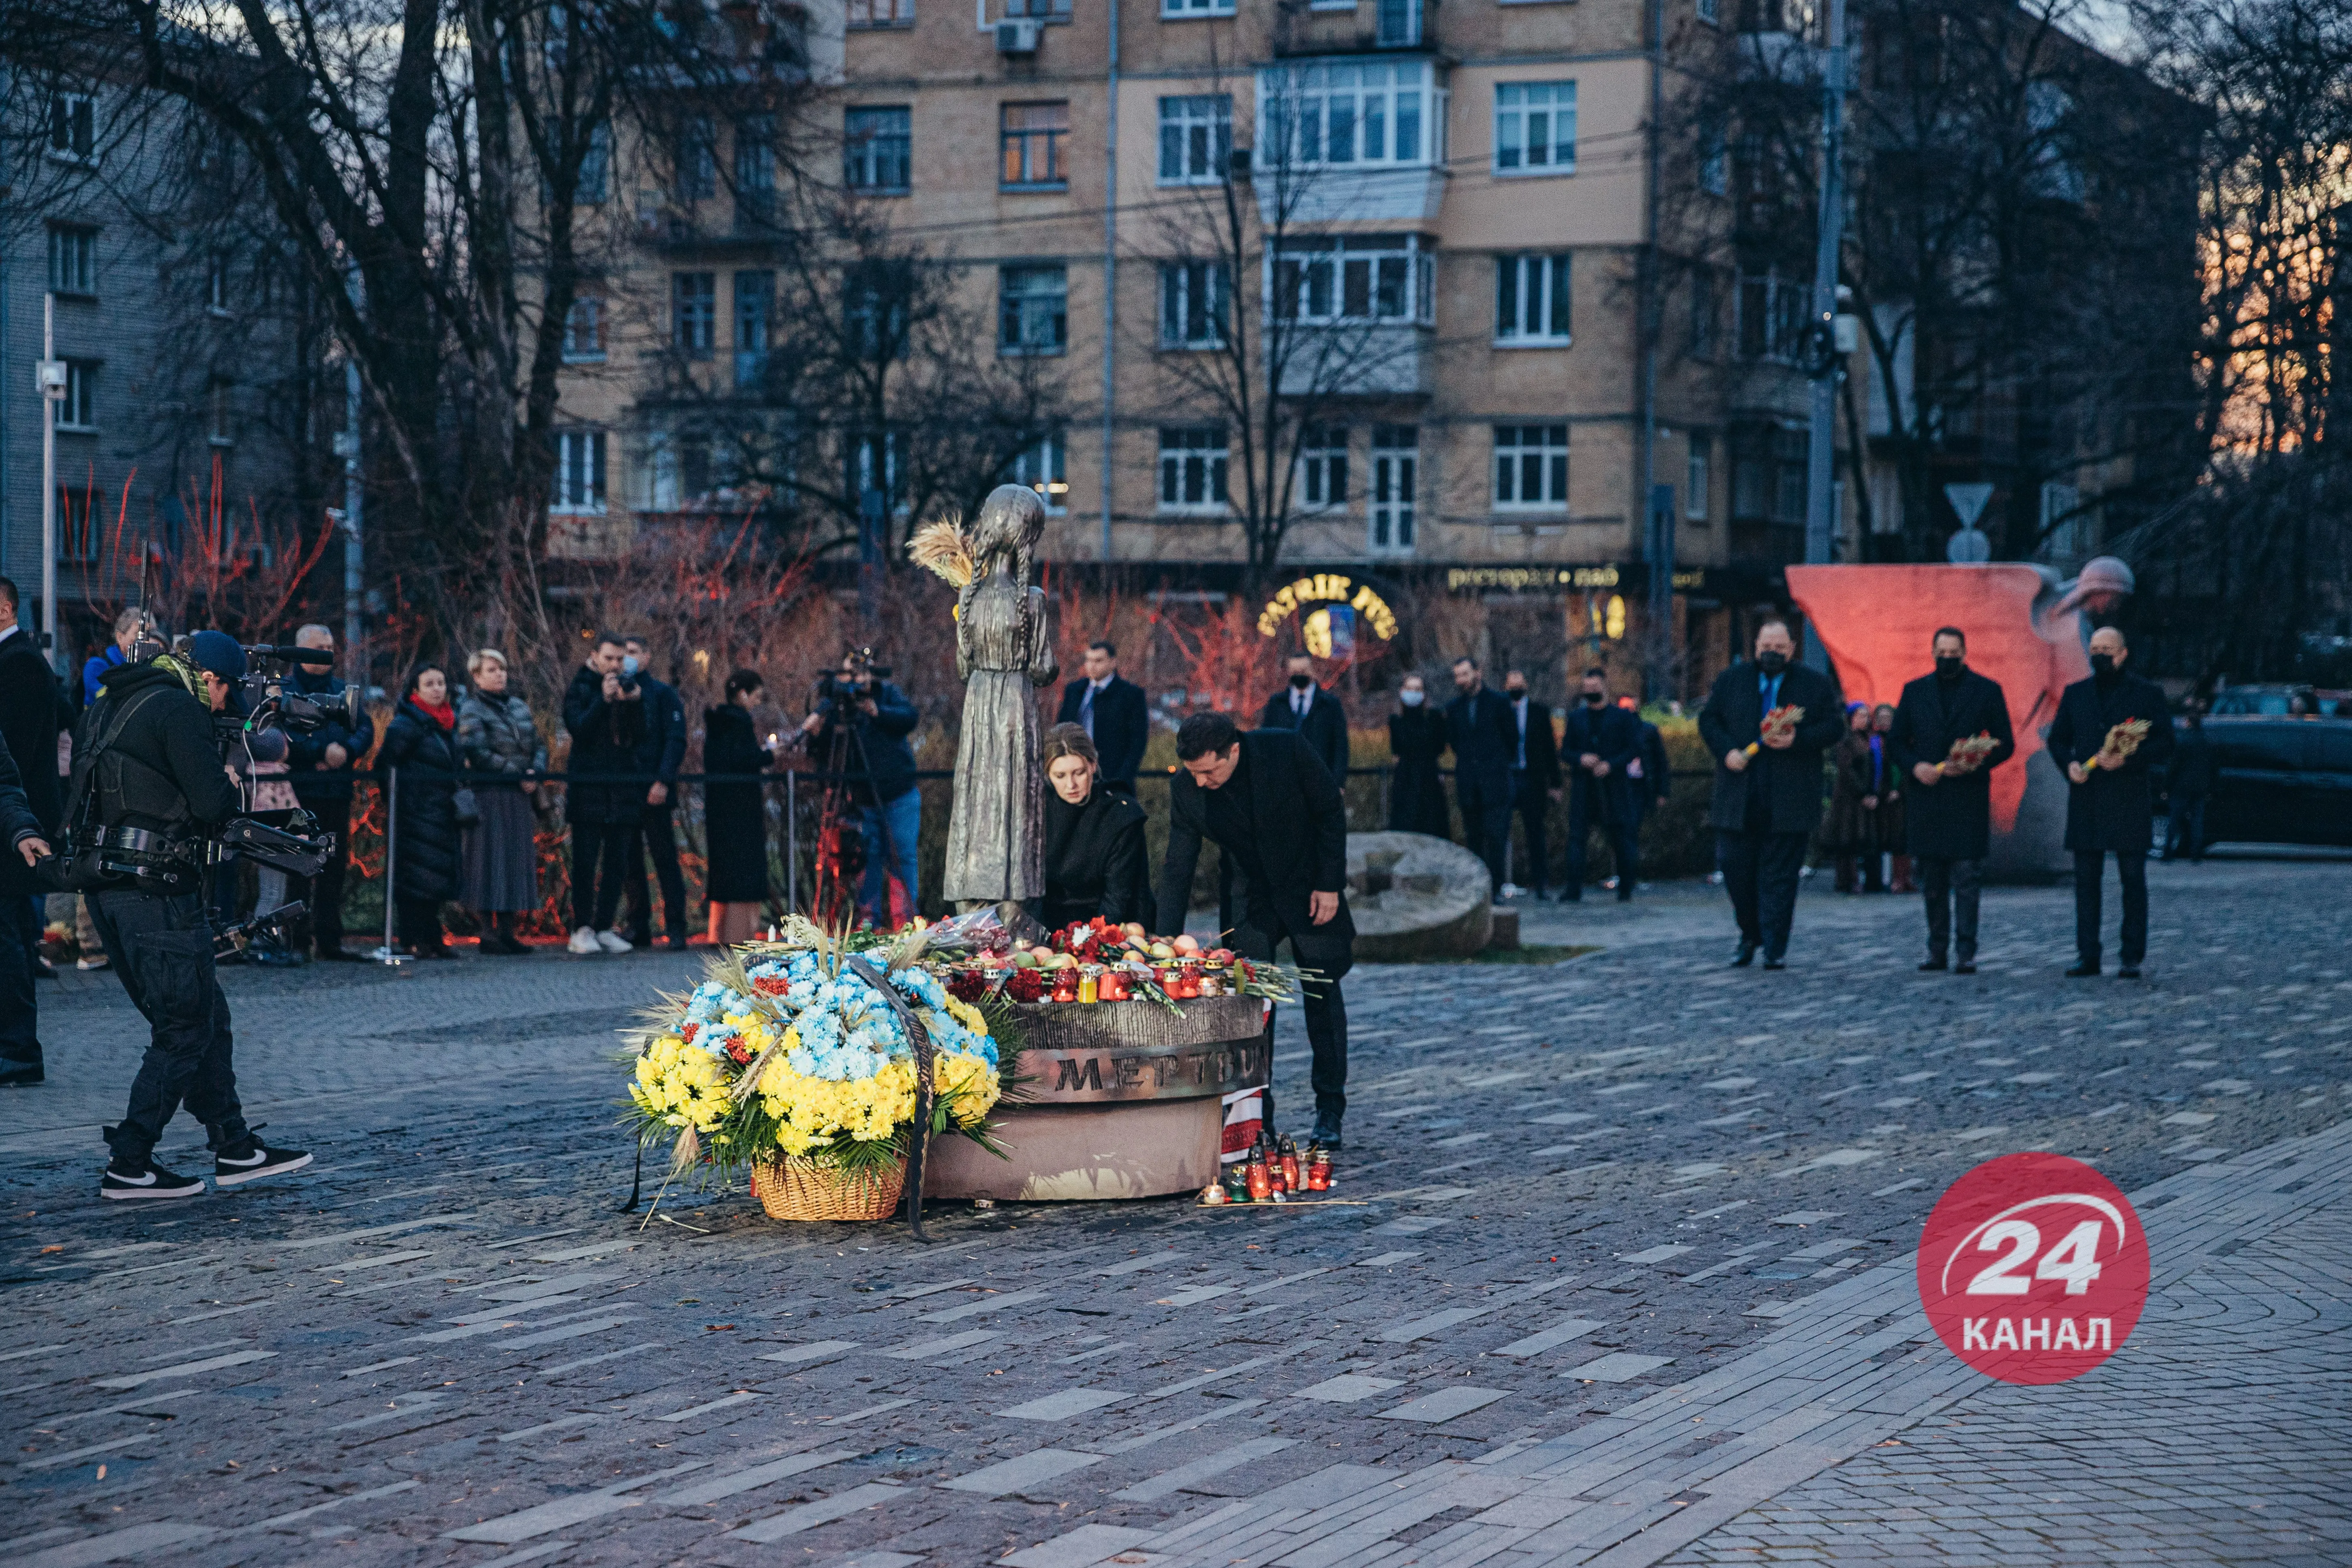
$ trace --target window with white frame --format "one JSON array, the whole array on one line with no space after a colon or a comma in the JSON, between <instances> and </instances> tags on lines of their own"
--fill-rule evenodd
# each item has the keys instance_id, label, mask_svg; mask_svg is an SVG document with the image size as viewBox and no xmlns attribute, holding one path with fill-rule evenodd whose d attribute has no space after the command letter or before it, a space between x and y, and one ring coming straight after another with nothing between
<instances>
[{"instance_id":1,"label":"window with white frame","mask_svg":"<svg viewBox=\"0 0 2352 1568\"><path fill-rule=\"evenodd\" d=\"M740 116L733 126L733 168L736 225L739 230L763 227L772 223L775 214L776 168L775 146L776 121L772 114L761 113Z\"/></svg>"},{"instance_id":2,"label":"window with white frame","mask_svg":"<svg viewBox=\"0 0 2352 1568\"><path fill-rule=\"evenodd\" d=\"M1689 333L1690 353L1695 360L1712 360L1717 356L1719 345L1719 309L1717 277L1713 268L1700 266L1692 271L1689 280Z\"/></svg>"},{"instance_id":3,"label":"window with white frame","mask_svg":"<svg viewBox=\"0 0 2352 1568\"><path fill-rule=\"evenodd\" d=\"M673 274L673 349L691 358L701 359L710 357L715 342L715 274L709 272L680 272Z\"/></svg>"},{"instance_id":4,"label":"window with white frame","mask_svg":"<svg viewBox=\"0 0 2352 1568\"><path fill-rule=\"evenodd\" d=\"M1376 7L1375 25L1375 47L1386 48L1417 47L1423 43L1423 0L1374 0Z\"/></svg>"},{"instance_id":5,"label":"window with white frame","mask_svg":"<svg viewBox=\"0 0 2352 1568\"><path fill-rule=\"evenodd\" d=\"M1374 553L1405 553L1413 551L1416 540L1417 426L1381 424L1373 427L1368 542Z\"/></svg>"},{"instance_id":6,"label":"window with white frame","mask_svg":"<svg viewBox=\"0 0 2352 1568\"><path fill-rule=\"evenodd\" d=\"M717 188L717 137L714 119L708 114L689 114L681 121L676 158L677 198L681 201L691 201L713 197Z\"/></svg>"},{"instance_id":7,"label":"window with white frame","mask_svg":"<svg viewBox=\"0 0 2352 1568\"><path fill-rule=\"evenodd\" d=\"M48 229L48 287L57 293L86 297L95 296L95 268L98 231L95 227L69 225L51 225Z\"/></svg>"},{"instance_id":8,"label":"window with white frame","mask_svg":"<svg viewBox=\"0 0 2352 1568\"><path fill-rule=\"evenodd\" d=\"M2090 517L2081 508L2080 490L2075 485L2054 480L2043 483L2040 489L2040 521L2044 553L2053 559L2070 558L2086 553L2090 546Z\"/></svg>"},{"instance_id":9,"label":"window with white frame","mask_svg":"<svg viewBox=\"0 0 2352 1568\"><path fill-rule=\"evenodd\" d=\"M92 431L96 429L96 387L100 367L96 362L69 359L67 363L67 380L66 395L57 405L56 424L59 430Z\"/></svg>"},{"instance_id":10,"label":"window with white frame","mask_svg":"<svg viewBox=\"0 0 2352 1568\"><path fill-rule=\"evenodd\" d=\"M1569 254L1518 254L1496 258L1496 340L1502 343L1564 345L1570 342L1571 268Z\"/></svg>"},{"instance_id":11,"label":"window with white frame","mask_svg":"<svg viewBox=\"0 0 2352 1568\"><path fill-rule=\"evenodd\" d=\"M734 383L739 389L761 385L767 373L769 353L772 343L776 297L775 273L771 269L738 270L733 279L734 331Z\"/></svg>"},{"instance_id":12,"label":"window with white frame","mask_svg":"<svg viewBox=\"0 0 2352 1568\"><path fill-rule=\"evenodd\" d=\"M1497 510L1565 510L1568 501L1569 430L1565 424L1545 425L1496 425L1493 430L1495 454L1493 503Z\"/></svg>"},{"instance_id":13,"label":"window with white frame","mask_svg":"<svg viewBox=\"0 0 2352 1568\"><path fill-rule=\"evenodd\" d=\"M1224 177L1230 162L1232 102L1229 93L1160 97L1160 153L1158 181L1162 185L1219 184Z\"/></svg>"},{"instance_id":14,"label":"window with white frame","mask_svg":"<svg viewBox=\"0 0 2352 1568\"><path fill-rule=\"evenodd\" d=\"M1040 495L1049 514L1060 514L1066 510L1068 500L1066 439L1063 432L1055 431L1044 436L1024 449L1012 461L1006 481L1025 486Z\"/></svg>"},{"instance_id":15,"label":"window with white frame","mask_svg":"<svg viewBox=\"0 0 2352 1568\"><path fill-rule=\"evenodd\" d=\"M1730 158L1727 132L1720 120L1710 120L1701 124L1697 149L1699 185L1707 194L1718 196L1727 195L1730 174Z\"/></svg>"},{"instance_id":16,"label":"window with white frame","mask_svg":"<svg viewBox=\"0 0 2352 1568\"><path fill-rule=\"evenodd\" d=\"M856 497L862 512L869 497L878 493L878 499L895 513L906 510L905 477L901 470L895 431L865 430L856 433L847 445L845 479L848 494Z\"/></svg>"},{"instance_id":17,"label":"window with white frame","mask_svg":"<svg viewBox=\"0 0 2352 1568\"><path fill-rule=\"evenodd\" d=\"M566 363L593 363L604 360L604 301L601 296L583 293L574 299L565 318L562 354Z\"/></svg>"},{"instance_id":18,"label":"window with white frame","mask_svg":"<svg viewBox=\"0 0 2352 1568\"><path fill-rule=\"evenodd\" d=\"M1719 26L1720 15L1719 0L1696 0L1695 10L1698 20L1709 26Z\"/></svg>"},{"instance_id":19,"label":"window with white frame","mask_svg":"<svg viewBox=\"0 0 2352 1568\"><path fill-rule=\"evenodd\" d=\"M1279 318L1310 322L1391 321L1430 324L1433 320L1433 254L1421 236L1307 237L1286 240L1275 259L1274 308Z\"/></svg>"},{"instance_id":20,"label":"window with white frame","mask_svg":"<svg viewBox=\"0 0 2352 1568\"><path fill-rule=\"evenodd\" d=\"M556 464L550 505L551 512L564 514L602 514L605 510L606 486L606 435L604 431L574 429L556 433Z\"/></svg>"},{"instance_id":21,"label":"window with white frame","mask_svg":"<svg viewBox=\"0 0 2352 1568\"><path fill-rule=\"evenodd\" d=\"M1230 267L1224 262L1178 261L1160 263L1160 346L1165 349L1200 350L1220 348L1223 344L1232 291Z\"/></svg>"},{"instance_id":22,"label":"window with white frame","mask_svg":"<svg viewBox=\"0 0 2352 1568\"><path fill-rule=\"evenodd\" d=\"M232 446L235 439L235 407L232 383L216 378L208 386L207 433L209 443L216 447Z\"/></svg>"},{"instance_id":23,"label":"window with white frame","mask_svg":"<svg viewBox=\"0 0 2352 1568\"><path fill-rule=\"evenodd\" d=\"M1297 491L1301 507L1311 510L1344 508L1349 500L1349 430L1340 425L1309 425L1300 430Z\"/></svg>"},{"instance_id":24,"label":"window with white frame","mask_svg":"<svg viewBox=\"0 0 2352 1568\"><path fill-rule=\"evenodd\" d=\"M1738 279L1737 333L1738 349L1740 358L1793 364L1801 353L1808 325L1811 283L1769 271L1743 274Z\"/></svg>"},{"instance_id":25,"label":"window with white frame","mask_svg":"<svg viewBox=\"0 0 2352 1568\"><path fill-rule=\"evenodd\" d=\"M1189 19L1201 17L1234 16L1235 9L1234 0L1161 0L1161 15L1164 19Z\"/></svg>"},{"instance_id":26,"label":"window with white frame","mask_svg":"<svg viewBox=\"0 0 2352 1568\"><path fill-rule=\"evenodd\" d=\"M1071 128L1068 101L1051 101L1003 104L1000 110L1000 188L1017 190L1060 190L1067 188L1067 144Z\"/></svg>"},{"instance_id":27,"label":"window with white frame","mask_svg":"<svg viewBox=\"0 0 2352 1568\"><path fill-rule=\"evenodd\" d=\"M1704 429L1693 429L1688 434L1684 515L1690 521L1703 522L1708 520L1711 485L1711 459L1713 438L1711 432Z\"/></svg>"},{"instance_id":28,"label":"window with white frame","mask_svg":"<svg viewBox=\"0 0 2352 1568\"><path fill-rule=\"evenodd\" d=\"M1219 424L1159 429L1160 478L1159 505L1161 511L1222 511L1227 504L1228 445L1225 427Z\"/></svg>"},{"instance_id":29,"label":"window with white frame","mask_svg":"<svg viewBox=\"0 0 2352 1568\"><path fill-rule=\"evenodd\" d=\"M846 0L845 26L855 28L908 27L915 23L915 0Z\"/></svg>"},{"instance_id":30,"label":"window with white frame","mask_svg":"<svg viewBox=\"0 0 2352 1568\"><path fill-rule=\"evenodd\" d=\"M1571 174L1575 169L1576 83L1572 80L1551 82L1499 83L1496 89L1494 136L1494 169L1497 174Z\"/></svg>"},{"instance_id":31,"label":"window with white frame","mask_svg":"<svg viewBox=\"0 0 2352 1568\"><path fill-rule=\"evenodd\" d=\"M1003 0L1004 16L1011 18L1030 17L1051 23L1069 23L1073 18L1073 0Z\"/></svg>"},{"instance_id":32,"label":"window with white frame","mask_svg":"<svg viewBox=\"0 0 2352 1568\"><path fill-rule=\"evenodd\" d=\"M612 163L612 133L610 125L599 123L589 129L574 189L574 201L582 205L600 205L608 200Z\"/></svg>"},{"instance_id":33,"label":"window with white frame","mask_svg":"<svg viewBox=\"0 0 2352 1568\"><path fill-rule=\"evenodd\" d=\"M1261 167L1388 167L1425 165L1442 161L1444 92L1433 88L1432 64L1426 59L1349 59L1265 67L1258 74L1259 114L1258 161Z\"/></svg>"},{"instance_id":34,"label":"window with white frame","mask_svg":"<svg viewBox=\"0 0 2352 1568\"><path fill-rule=\"evenodd\" d=\"M207 254L205 287L205 303L208 313L217 316L229 315L229 281L230 259L226 252L215 251Z\"/></svg>"},{"instance_id":35,"label":"window with white frame","mask_svg":"<svg viewBox=\"0 0 2352 1568\"><path fill-rule=\"evenodd\" d=\"M911 154L911 110L904 105L848 109L845 118L845 180L849 188L870 194L904 194L910 189Z\"/></svg>"},{"instance_id":36,"label":"window with white frame","mask_svg":"<svg viewBox=\"0 0 2352 1568\"><path fill-rule=\"evenodd\" d=\"M1066 267L1060 264L1003 267L1000 270L1000 353L1008 355L1050 355L1064 353L1067 339L1067 279Z\"/></svg>"},{"instance_id":37,"label":"window with white frame","mask_svg":"<svg viewBox=\"0 0 2352 1568\"><path fill-rule=\"evenodd\" d=\"M91 160L95 154L95 99L88 93L58 92L51 100L49 151L53 157L79 161Z\"/></svg>"}]
</instances>

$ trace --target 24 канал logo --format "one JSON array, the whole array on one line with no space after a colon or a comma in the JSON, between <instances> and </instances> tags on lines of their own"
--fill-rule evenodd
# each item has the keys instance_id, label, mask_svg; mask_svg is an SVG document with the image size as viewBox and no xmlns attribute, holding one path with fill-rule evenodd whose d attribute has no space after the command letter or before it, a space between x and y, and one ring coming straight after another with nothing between
<instances>
[{"instance_id":1,"label":"24 \u043a\u0430\u043d\u0430\u043b logo","mask_svg":"<svg viewBox=\"0 0 2352 1568\"><path fill-rule=\"evenodd\" d=\"M2029 1152L2004 1156L1979 1165L1951 1185L1927 1220L1917 1256L1917 1280L1926 1314L1947 1347L1979 1372L2013 1384L2043 1384L2067 1381L2099 1366L2127 1338L2145 1308L2150 1261L2140 1221L2123 1194L2090 1165L2055 1154Z\"/></svg>"}]
</instances>

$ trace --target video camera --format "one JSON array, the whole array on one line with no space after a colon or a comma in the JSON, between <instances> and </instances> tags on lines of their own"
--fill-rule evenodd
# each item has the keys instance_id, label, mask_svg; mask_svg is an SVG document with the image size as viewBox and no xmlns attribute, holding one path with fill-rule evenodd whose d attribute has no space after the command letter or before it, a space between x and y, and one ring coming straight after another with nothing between
<instances>
[{"instance_id":1,"label":"video camera","mask_svg":"<svg viewBox=\"0 0 2352 1568\"><path fill-rule=\"evenodd\" d=\"M334 662L333 651L290 645L262 645L245 648L249 671L238 684L248 727L257 731L275 728L296 734L311 734L333 721L355 729L360 716L361 696L357 687L347 685L340 699L326 699L286 688L284 679L295 665L327 666Z\"/></svg>"},{"instance_id":2,"label":"video camera","mask_svg":"<svg viewBox=\"0 0 2352 1568\"><path fill-rule=\"evenodd\" d=\"M891 667L876 662L875 650L869 646L854 648L845 653L842 663L853 673L845 679L838 669L826 671L818 678L815 687L815 698L818 702L848 706L862 699L873 696L876 682L892 675Z\"/></svg>"}]
</instances>

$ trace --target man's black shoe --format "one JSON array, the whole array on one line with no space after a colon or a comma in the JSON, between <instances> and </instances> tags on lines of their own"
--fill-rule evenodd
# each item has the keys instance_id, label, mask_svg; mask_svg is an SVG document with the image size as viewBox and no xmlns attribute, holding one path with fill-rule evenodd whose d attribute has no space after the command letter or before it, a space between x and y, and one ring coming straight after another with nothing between
<instances>
[{"instance_id":1,"label":"man's black shoe","mask_svg":"<svg viewBox=\"0 0 2352 1568\"><path fill-rule=\"evenodd\" d=\"M2137 963L2126 963L2119 966L2116 974L2119 979L2133 980L2141 978L2141 969Z\"/></svg>"},{"instance_id":2,"label":"man's black shoe","mask_svg":"<svg viewBox=\"0 0 2352 1568\"><path fill-rule=\"evenodd\" d=\"M1343 1147L1340 1115L1336 1112L1322 1111L1318 1114L1311 1140L1328 1150L1336 1151Z\"/></svg>"},{"instance_id":3,"label":"man's black shoe","mask_svg":"<svg viewBox=\"0 0 2352 1568\"><path fill-rule=\"evenodd\" d=\"M38 1062L27 1063L14 1063L0 1067L0 1088L30 1087L45 1082L44 1066Z\"/></svg>"},{"instance_id":4,"label":"man's black shoe","mask_svg":"<svg viewBox=\"0 0 2352 1568\"><path fill-rule=\"evenodd\" d=\"M37 979L55 980L58 979L58 973L54 963L46 957L37 955L35 975Z\"/></svg>"},{"instance_id":5,"label":"man's black shoe","mask_svg":"<svg viewBox=\"0 0 2352 1568\"><path fill-rule=\"evenodd\" d=\"M313 1157L305 1152L268 1147L250 1132L243 1140L215 1152L215 1184L224 1188L271 1175L288 1173L310 1164Z\"/></svg>"},{"instance_id":6,"label":"man's black shoe","mask_svg":"<svg viewBox=\"0 0 2352 1568\"><path fill-rule=\"evenodd\" d=\"M1621 887L1616 895L1616 901L1622 902L1632 902L1633 898L1633 892L1630 887Z\"/></svg>"},{"instance_id":7,"label":"man's black shoe","mask_svg":"<svg viewBox=\"0 0 2352 1568\"><path fill-rule=\"evenodd\" d=\"M202 1195L206 1186L201 1178L180 1176L149 1161L137 1167L126 1167L119 1158L110 1162L101 1178L101 1197L113 1200L186 1198Z\"/></svg>"},{"instance_id":8,"label":"man's black shoe","mask_svg":"<svg viewBox=\"0 0 2352 1568\"><path fill-rule=\"evenodd\" d=\"M673 933L666 939L666 945L672 951L684 952L689 949L689 939L685 935Z\"/></svg>"},{"instance_id":9,"label":"man's black shoe","mask_svg":"<svg viewBox=\"0 0 2352 1568\"><path fill-rule=\"evenodd\" d=\"M1784 970L1786 966L1785 960L1780 957L1768 955L1763 962L1762 967L1768 971L1776 971Z\"/></svg>"},{"instance_id":10,"label":"man's black shoe","mask_svg":"<svg viewBox=\"0 0 2352 1568\"><path fill-rule=\"evenodd\" d=\"M2079 961L2064 972L2065 977L2072 978L2096 977L2101 972L2099 963L2093 962Z\"/></svg>"},{"instance_id":11,"label":"man's black shoe","mask_svg":"<svg viewBox=\"0 0 2352 1568\"><path fill-rule=\"evenodd\" d=\"M1919 971L1925 973L1945 971L1948 967L1948 960L1942 955L1932 955L1916 966Z\"/></svg>"},{"instance_id":12,"label":"man's black shoe","mask_svg":"<svg viewBox=\"0 0 2352 1568\"><path fill-rule=\"evenodd\" d=\"M1751 963L1756 954L1758 943L1743 940L1738 944L1731 963L1732 967L1747 967Z\"/></svg>"},{"instance_id":13,"label":"man's black shoe","mask_svg":"<svg viewBox=\"0 0 2352 1568\"><path fill-rule=\"evenodd\" d=\"M1953 971L1956 974L1971 975L1978 972L1977 965L1972 959L1964 959L1958 962Z\"/></svg>"}]
</instances>

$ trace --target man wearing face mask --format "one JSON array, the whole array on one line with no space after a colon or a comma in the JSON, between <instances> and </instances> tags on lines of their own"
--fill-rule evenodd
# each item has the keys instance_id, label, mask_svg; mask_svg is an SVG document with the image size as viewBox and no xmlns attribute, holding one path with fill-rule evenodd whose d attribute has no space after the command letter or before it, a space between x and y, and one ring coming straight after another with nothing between
<instances>
[{"instance_id":1,"label":"man wearing face mask","mask_svg":"<svg viewBox=\"0 0 2352 1568\"><path fill-rule=\"evenodd\" d=\"M1767 620L1757 631L1754 660L1736 663L1717 678L1698 720L1699 732L1717 763L1709 822L1717 833L1718 859L1741 933L1733 966L1748 966L1762 946L1766 970L1783 969L1806 845L1822 813L1823 754L1843 730L1843 712L1825 676L1792 662L1795 644L1785 621ZM1793 725L1769 736L1761 731L1764 718L1779 709L1801 710Z\"/></svg>"},{"instance_id":2,"label":"man wearing face mask","mask_svg":"<svg viewBox=\"0 0 2352 1568\"><path fill-rule=\"evenodd\" d=\"M1568 715L1562 746L1573 783L1570 805L1567 883L1561 896L1564 901L1580 901L1591 832L1597 826L1607 836L1616 860L1618 901L1631 901L1638 874L1636 768L1642 754L1642 733L1636 715L1609 703L1605 671L1593 667L1581 678L1579 706Z\"/></svg>"},{"instance_id":3,"label":"man wearing face mask","mask_svg":"<svg viewBox=\"0 0 2352 1568\"><path fill-rule=\"evenodd\" d=\"M1920 786L1906 796L1905 847L1917 867L1927 921L1927 956L1918 966L1922 972L1943 972L1949 961L1958 974L1975 973L1982 865L1990 849L1991 770L2011 759L2016 749L2005 696L2000 684L1967 668L1965 634L1948 626L1935 632L1931 645L1934 672L1906 684L1885 742L1892 770L1909 776ZM1953 744L1981 734L1996 742L1992 751L1974 757L1952 758Z\"/></svg>"},{"instance_id":4,"label":"man wearing face mask","mask_svg":"<svg viewBox=\"0 0 2352 1568\"><path fill-rule=\"evenodd\" d=\"M1314 679L1312 657L1300 652L1288 658L1286 687L1267 698L1259 717L1260 728L1285 728L1296 731L1344 789L1349 769L1349 734L1345 712L1338 700L1320 689Z\"/></svg>"},{"instance_id":5,"label":"man wearing face mask","mask_svg":"<svg viewBox=\"0 0 2352 1568\"><path fill-rule=\"evenodd\" d=\"M2065 843L2074 859L2078 962L2065 972L2070 978L2096 976L2102 963L2102 885L2105 855L2115 853L2123 897L2118 976L2138 978L2147 936L2147 856L2152 842L2153 797L2148 771L2169 761L2175 744L2168 703L2157 683L2125 672L2129 649L2119 628L2099 628L2090 639L2091 678L2066 687L2046 738L2047 750L2071 781ZM2116 727L2136 720L2146 721L2146 734L2127 755L2107 745Z\"/></svg>"},{"instance_id":6,"label":"man wearing face mask","mask_svg":"<svg viewBox=\"0 0 2352 1568\"><path fill-rule=\"evenodd\" d=\"M1506 672L1505 688L1517 736L1511 777L1512 808L1519 819L1527 850L1526 871L1534 900L1545 900L1548 860L1547 818L1550 805L1560 799L1562 792L1559 750L1549 705L1530 699L1525 672L1515 669ZM1575 879L1571 877L1570 896L1575 891Z\"/></svg>"}]
</instances>

